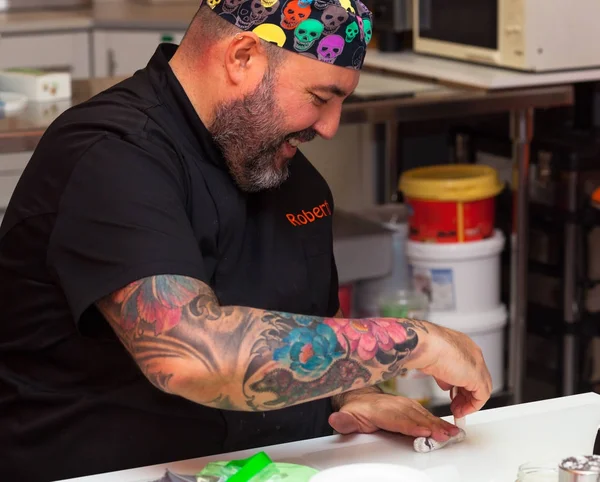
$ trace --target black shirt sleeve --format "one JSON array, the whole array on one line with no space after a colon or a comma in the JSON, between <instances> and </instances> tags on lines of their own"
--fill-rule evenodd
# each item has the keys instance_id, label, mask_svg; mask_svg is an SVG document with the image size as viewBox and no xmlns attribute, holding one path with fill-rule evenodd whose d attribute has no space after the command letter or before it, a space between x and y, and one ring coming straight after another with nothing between
<instances>
[{"instance_id":1,"label":"black shirt sleeve","mask_svg":"<svg viewBox=\"0 0 600 482\"><path fill-rule=\"evenodd\" d=\"M340 308L339 295L339 284L337 268L334 256L332 254L331 279L329 299L329 312L334 314L330 316L334 316L338 312ZM348 313L344 313L345 317L350 315Z\"/></svg>"},{"instance_id":2,"label":"black shirt sleeve","mask_svg":"<svg viewBox=\"0 0 600 482\"><path fill-rule=\"evenodd\" d=\"M74 318L77 322L87 308L101 298L141 278L162 274L172 274L188 276L207 282L205 269L199 246L186 213L185 173L176 154L165 148L158 148L149 140L142 138L118 138L106 137L91 146L77 163L62 196L50 241L47 261L65 294Z\"/></svg>"},{"instance_id":3,"label":"black shirt sleeve","mask_svg":"<svg viewBox=\"0 0 600 482\"><path fill-rule=\"evenodd\" d=\"M331 248L332 252L331 257L331 277L329 299L329 312L334 316L337 314L340 308L339 295L339 280L337 267L333 247L333 238ZM333 214L335 214L335 202L329 186L327 185L329 202ZM346 312L344 316L350 316Z\"/></svg>"}]
</instances>

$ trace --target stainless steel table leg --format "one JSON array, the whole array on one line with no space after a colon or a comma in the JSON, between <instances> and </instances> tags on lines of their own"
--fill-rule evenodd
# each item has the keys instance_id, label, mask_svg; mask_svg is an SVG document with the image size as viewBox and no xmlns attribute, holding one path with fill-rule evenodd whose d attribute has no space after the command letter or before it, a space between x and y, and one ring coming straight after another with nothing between
<instances>
[{"instance_id":1,"label":"stainless steel table leg","mask_svg":"<svg viewBox=\"0 0 600 482\"><path fill-rule=\"evenodd\" d=\"M384 175L385 203L396 202L397 200L398 185L397 172L398 140L398 122L394 121L386 121L385 140L385 158Z\"/></svg>"},{"instance_id":2,"label":"stainless steel table leg","mask_svg":"<svg viewBox=\"0 0 600 482\"><path fill-rule=\"evenodd\" d=\"M577 298L576 294L577 286L577 268L579 263L577 258L578 246L578 228L576 223L570 218L565 225L564 282L564 320L567 325L574 325L578 320ZM563 339L563 380L562 395L567 396L575 394L577 382L577 367L578 363L577 336L571 333L566 333ZM567 176L566 197L566 208L569 215L575 214L577 210L577 198L578 176L577 171L570 171Z\"/></svg>"},{"instance_id":3,"label":"stainless steel table leg","mask_svg":"<svg viewBox=\"0 0 600 482\"><path fill-rule=\"evenodd\" d=\"M516 262L512 264L511 277L511 317L509 355L509 386L513 394L515 403L521 403L523 399L523 391L526 360L525 346L526 336L528 254L528 220L529 186L530 144L533 135L534 119L534 109L524 109L511 112L511 134L513 145L513 159L518 169L518 181L516 205L516 219L514 225L516 229Z\"/></svg>"}]
</instances>

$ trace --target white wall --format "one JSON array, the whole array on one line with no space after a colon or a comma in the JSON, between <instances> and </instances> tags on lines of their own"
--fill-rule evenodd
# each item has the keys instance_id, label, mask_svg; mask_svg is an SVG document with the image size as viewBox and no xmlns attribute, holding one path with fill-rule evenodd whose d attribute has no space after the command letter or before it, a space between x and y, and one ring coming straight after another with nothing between
<instances>
[{"instance_id":1,"label":"white wall","mask_svg":"<svg viewBox=\"0 0 600 482\"><path fill-rule=\"evenodd\" d=\"M331 187L337 209L341 209L349 211L362 210L375 204L375 169L372 126L366 125L341 126L335 138L330 141L316 139L302 147L302 151L325 178Z\"/></svg>"}]
</instances>

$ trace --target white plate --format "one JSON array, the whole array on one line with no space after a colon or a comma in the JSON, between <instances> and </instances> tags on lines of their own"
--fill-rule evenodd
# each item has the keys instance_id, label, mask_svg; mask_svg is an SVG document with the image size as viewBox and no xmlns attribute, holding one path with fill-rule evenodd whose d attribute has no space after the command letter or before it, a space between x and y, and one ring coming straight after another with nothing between
<instances>
[{"instance_id":1,"label":"white plate","mask_svg":"<svg viewBox=\"0 0 600 482\"><path fill-rule=\"evenodd\" d=\"M346 465L325 470L317 474L310 479L310 482L363 482L367 481L386 482L431 482L431 479L423 472L407 467L390 464L354 464Z\"/></svg>"},{"instance_id":2,"label":"white plate","mask_svg":"<svg viewBox=\"0 0 600 482\"><path fill-rule=\"evenodd\" d=\"M25 95L16 93L8 92L0 92L0 113L7 115L18 113L24 110L27 104L28 99Z\"/></svg>"}]
</instances>

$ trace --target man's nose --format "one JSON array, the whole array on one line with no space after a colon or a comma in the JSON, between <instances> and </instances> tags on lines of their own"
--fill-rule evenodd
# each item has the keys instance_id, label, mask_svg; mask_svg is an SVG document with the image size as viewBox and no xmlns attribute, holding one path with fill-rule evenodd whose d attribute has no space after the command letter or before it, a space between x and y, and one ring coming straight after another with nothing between
<instances>
[{"instance_id":1,"label":"man's nose","mask_svg":"<svg viewBox=\"0 0 600 482\"><path fill-rule=\"evenodd\" d=\"M328 105L322 111L321 115L313 127L319 136L327 140L331 140L337 132L340 123L342 104L337 102Z\"/></svg>"}]
</instances>

